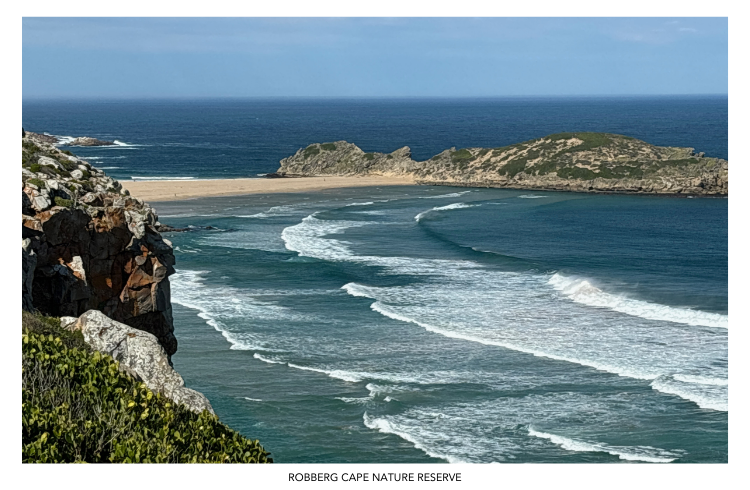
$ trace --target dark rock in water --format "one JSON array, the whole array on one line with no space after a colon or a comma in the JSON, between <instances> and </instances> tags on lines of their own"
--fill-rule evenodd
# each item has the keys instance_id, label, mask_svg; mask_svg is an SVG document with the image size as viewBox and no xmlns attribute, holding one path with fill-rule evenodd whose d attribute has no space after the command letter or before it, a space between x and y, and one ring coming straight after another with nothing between
<instances>
[{"instance_id":1,"label":"dark rock in water","mask_svg":"<svg viewBox=\"0 0 750 490\"><path fill-rule=\"evenodd\" d=\"M157 222L155 229L160 233L169 232L183 232L190 231L190 228L176 228L168 225L162 224Z\"/></svg>"},{"instance_id":2,"label":"dark rock in water","mask_svg":"<svg viewBox=\"0 0 750 490\"><path fill-rule=\"evenodd\" d=\"M281 172L282 173L275 172L273 173L268 173L263 176L266 178L270 178L268 179L277 178L284 178L286 177L285 173Z\"/></svg>"},{"instance_id":3,"label":"dark rock in water","mask_svg":"<svg viewBox=\"0 0 750 490\"><path fill-rule=\"evenodd\" d=\"M110 146L115 144L114 141L105 141L90 137L79 137L75 139L66 145L71 146Z\"/></svg>"}]
</instances>

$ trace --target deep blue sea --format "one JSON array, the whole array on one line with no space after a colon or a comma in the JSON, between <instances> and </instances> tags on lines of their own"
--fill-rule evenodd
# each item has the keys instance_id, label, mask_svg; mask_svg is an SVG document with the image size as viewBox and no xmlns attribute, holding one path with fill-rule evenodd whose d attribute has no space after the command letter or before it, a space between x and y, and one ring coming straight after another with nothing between
<instances>
[{"instance_id":1,"label":"deep blue sea","mask_svg":"<svg viewBox=\"0 0 750 490\"><path fill-rule=\"evenodd\" d=\"M206 393L221 419L250 438L259 438L277 462L550 462L655 463L728 462L728 365L727 200L414 186L395 186L200 199L154 203L163 224L213 228L165 235L174 245L178 272L171 278L178 351L172 360L188 385ZM410 145L415 159L426 159L448 147L500 146L561 131L605 131L633 136L658 145L690 146L711 156L727 158L727 97L668 98L460 99L295 99L156 101L24 101L24 129L64 136L91 136L118 141L114 147L72 149L116 178L210 178L255 176L278 169L278 160L311 143L346 139L369 151L388 151Z\"/></svg>"}]
</instances>

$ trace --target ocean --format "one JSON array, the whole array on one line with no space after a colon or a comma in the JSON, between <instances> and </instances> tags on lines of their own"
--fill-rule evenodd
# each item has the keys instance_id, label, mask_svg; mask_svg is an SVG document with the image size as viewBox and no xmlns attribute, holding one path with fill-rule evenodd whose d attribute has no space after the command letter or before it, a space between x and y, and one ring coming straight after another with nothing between
<instances>
[{"instance_id":1,"label":"ocean","mask_svg":"<svg viewBox=\"0 0 750 490\"><path fill-rule=\"evenodd\" d=\"M178 351L172 359L189 386L206 394L223 422L265 445L277 462L460 462L719 463L728 461L728 200L415 186L388 186L289 194L267 194L153 203L163 223L194 231L164 234L174 243L177 272L171 279ZM280 159L313 142L348 140L368 151L390 151L408 144L416 159L426 159L448 147L500 146L561 131L605 131L629 135L658 145L690 146L711 156L727 158L727 97L474 99L292 99L157 101L24 101L24 129L64 136L91 136L118 141L112 147L71 149L117 179L200 179L255 176L277 170Z\"/></svg>"}]
</instances>

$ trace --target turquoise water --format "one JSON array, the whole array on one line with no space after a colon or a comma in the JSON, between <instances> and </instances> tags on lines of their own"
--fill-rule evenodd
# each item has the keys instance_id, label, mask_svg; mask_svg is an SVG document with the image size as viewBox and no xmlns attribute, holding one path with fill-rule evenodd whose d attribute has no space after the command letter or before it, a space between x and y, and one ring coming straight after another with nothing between
<instances>
[{"instance_id":1,"label":"turquoise water","mask_svg":"<svg viewBox=\"0 0 750 490\"><path fill-rule=\"evenodd\" d=\"M214 228L167 235L174 242L178 273L171 278L178 349L173 362L189 385L206 393L222 420L250 437L259 438L277 462L726 462L728 433L727 200L594 195L437 187L387 187L299 194L205 199L155 205L164 224ZM277 170L279 160L310 144L345 139L368 151L389 152L407 144L419 161L452 147L497 147L564 131L601 131L629 135L657 145L693 147L711 157L727 158L728 97L669 97L436 99L349 99L23 100L23 126L28 130L64 136L90 136L117 141L114 146L70 149L119 180L253 177Z\"/></svg>"},{"instance_id":2,"label":"turquoise water","mask_svg":"<svg viewBox=\"0 0 750 490\"><path fill-rule=\"evenodd\" d=\"M176 226L215 227L166 235L174 243L178 273L171 277L178 351L173 363L189 385L207 394L222 420L250 437L259 438L278 462L727 462L727 420L727 200L602 195L420 186L344 189L315 193L202 199L156 205L161 221Z\"/></svg>"}]
</instances>

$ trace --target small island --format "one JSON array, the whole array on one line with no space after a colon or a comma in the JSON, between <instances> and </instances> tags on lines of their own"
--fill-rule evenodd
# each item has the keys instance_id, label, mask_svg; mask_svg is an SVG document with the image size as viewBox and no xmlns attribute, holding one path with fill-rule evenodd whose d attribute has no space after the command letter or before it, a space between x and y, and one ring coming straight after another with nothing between
<instances>
[{"instance_id":1,"label":"small island","mask_svg":"<svg viewBox=\"0 0 750 490\"><path fill-rule=\"evenodd\" d=\"M311 145L282 160L276 176L371 176L412 177L417 184L475 187L493 187L536 190L561 190L583 192L702 195L728 196L728 161L710 157L686 147L661 147L627 136L606 133L580 132L575 133L559 133L503 147L448 149L425 161L413 161L409 147L400 148L390 153L366 152L354 144L344 141Z\"/></svg>"}]
</instances>

